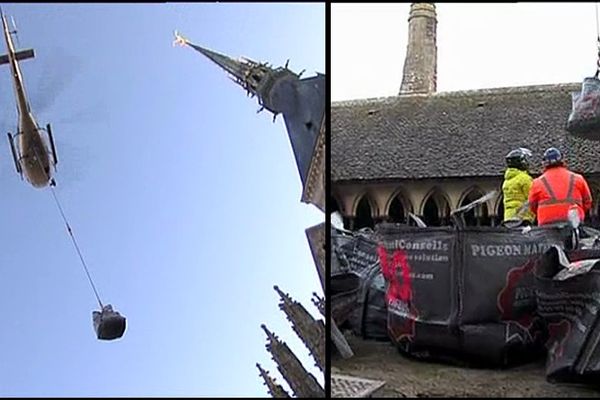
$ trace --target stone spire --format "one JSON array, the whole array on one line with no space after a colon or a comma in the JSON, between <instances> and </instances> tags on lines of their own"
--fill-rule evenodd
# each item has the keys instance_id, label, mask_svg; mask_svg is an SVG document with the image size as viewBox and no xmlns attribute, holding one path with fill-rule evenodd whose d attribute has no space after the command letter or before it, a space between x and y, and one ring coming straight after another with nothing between
<instances>
[{"instance_id":1,"label":"stone spire","mask_svg":"<svg viewBox=\"0 0 600 400\"><path fill-rule=\"evenodd\" d=\"M287 64L283 67L272 68L266 63L259 63L246 58L235 60L229 57L192 43L175 32L176 39L174 43L189 47L199 52L226 71L234 81L245 89L252 97L256 96L261 107L259 111L266 109L274 114L273 120L279 113L283 115L303 187L307 184L311 165L312 165L319 132L324 129L326 79L324 75L318 74L314 77L299 79L304 71L297 74L287 68ZM303 201L310 202L310 196L303 195Z\"/></svg>"},{"instance_id":2,"label":"stone spire","mask_svg":"<svg viewBox=\"0 0 600 400\"><path fill-rule=\"evenodd\" d=\"M267 371L262 368L258 362L256 365L259 370L260 374L264 381L272 398L290 398L289 394L285 390L283 387L275 382L275 379L270 377Z\"/></svg>"},{"instance_id":3,"label":"stone spire","mask_svg":"<svg viewBox=\"0 0 600 400\"><path fill-rule=\"evenodd\" d=\"M277 285L273 287L278 293L281 299L279 307L286 315L288 319L292 324L293 329L308 349L315 361L315 365L322 371L324 371L326 358L325 341L325 326L322 320L320 321L315 320L309 312L298 302L293 300L290 296L279 289Z\"/></svg>"},{"instance_id":4,"label":"stone spire","mask_svg":"<svg viewBox=\"0 0 600 400\"><path fill-rule=\"evenodd\" d=\"M437 55L436 32L437 21L436 12L436 8L434 3L413 3L410 9L408 42L403 72L403 78L399 94L430 94L436 92L437 70Z\"/></svg>"},{"instance_id":5,"label":"stone spire","mask_svg":"<svg viewBox=\"0 0 600 400\"><path fill-rule=\"evenodd\" d=\"M232 80L244 88L251 97L257 96L259 104L264 108L276 115L285 111L285 107L277 98L273 98L273 89L276 84L280 84L284 81L294 81L298 80L301 74L295 74L286 67L271 68L268 63L261 63L245 58L235 60L227 56L194 44L177 33L175 33L176 38L175 43L184 46L186 45L201 53L228 73Z\"/></svg>"},{"instance_id":6,"label":"stone spire","mask_svg":"<svg viewBox=\"0 0 600 400\"><path fill-rule=\"evenodd\" d=\"M320 385L314 376L307 371L298 359L286 344L280 340L262 324L261 327L267 335L268 341L266 348L272 355L273 360L277 363L279 371L288 383L293 392L296 397L325 397L324 389Z\"/></svg>"}]
</instances>

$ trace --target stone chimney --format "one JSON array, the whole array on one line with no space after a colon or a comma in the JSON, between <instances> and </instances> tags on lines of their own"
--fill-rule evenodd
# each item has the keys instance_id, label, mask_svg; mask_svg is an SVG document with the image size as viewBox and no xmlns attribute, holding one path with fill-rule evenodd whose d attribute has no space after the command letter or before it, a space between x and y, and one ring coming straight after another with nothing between
<instances>
[{"instance_id":1,"label":"stone chimney","mask_svg":"<svg viewBox=\"0 0 600 400\"><path fill-rule=\"evenodd\" d=\"M407 49L403 72L403 77L399 95L411 94L430 94L436 92L437 65L436 24L437 26L436 8L434 3L412 3L409 18L409 32Z\"/></svg>"}]
</instances>

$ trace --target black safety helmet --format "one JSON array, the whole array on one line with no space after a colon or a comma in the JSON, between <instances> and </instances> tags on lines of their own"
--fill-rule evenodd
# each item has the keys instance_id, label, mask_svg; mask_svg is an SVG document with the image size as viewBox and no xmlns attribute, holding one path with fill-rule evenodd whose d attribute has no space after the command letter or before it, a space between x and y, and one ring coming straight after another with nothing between
<instances>
[{"instance_id":1,"label":"black safety helmet","mask_svg":"<svg viewBox=\"0 0 600 400\"><path fill-rule=\"evenodd\" d=\"M528 159L532 154L530 150L525 148L518 148L509 152L505 157L507 166L515 168L526 171L529 167L529 161Z\"/></svg>"}]
</instances>

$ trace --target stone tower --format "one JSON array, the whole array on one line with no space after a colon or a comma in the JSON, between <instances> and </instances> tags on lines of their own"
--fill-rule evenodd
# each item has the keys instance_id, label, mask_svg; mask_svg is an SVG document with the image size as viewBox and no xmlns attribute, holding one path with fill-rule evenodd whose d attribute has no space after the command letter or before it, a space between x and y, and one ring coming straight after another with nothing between
<instances>
[{"instance_id":1,"label":"stone tower","mask_svg":"<svg viewBox=\"0 0 600 400\"><path fill-rule=\"evenodd\" d=\"M399 95L413 94L430 94L436 92L437 70L437 54L436 33L437 21L435 3L413 3L410 9L409 20L409 31L407 48L403 71L403 76Z\"/></svg>"}]
</instances>

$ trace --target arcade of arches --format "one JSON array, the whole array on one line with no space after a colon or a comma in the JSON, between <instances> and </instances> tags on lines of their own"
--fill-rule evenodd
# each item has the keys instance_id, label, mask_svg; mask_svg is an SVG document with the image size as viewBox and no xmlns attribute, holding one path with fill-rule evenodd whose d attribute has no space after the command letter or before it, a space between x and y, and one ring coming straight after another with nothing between
<instances>
[{"instance_id":1,"label":"arcade of arches","mask_svg":"<svg viewBox=\"0 0 600 400\"><path fill-rule=\"evenodd\" d=\"M331 211L340 211L344 218L344 224L348 229L357 230L364 227L371 227L380 222L393 222L415 224L408 217L409 213L417 214L428 226L441 226L449 224L451 211L475 200L495 189L497 194L487 202L465 213L465 222L470 226L497 226L503 220L503 202L501 190L502 179L490 179L477 178L437 181L430 180L404 181L400 184L364 184L334 183L332 192ZM600 228L600 177L587 178L592 191L594 202L593 209L586 215L586 224Z\"/></svg>"}]
</instances>

